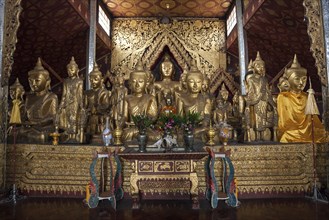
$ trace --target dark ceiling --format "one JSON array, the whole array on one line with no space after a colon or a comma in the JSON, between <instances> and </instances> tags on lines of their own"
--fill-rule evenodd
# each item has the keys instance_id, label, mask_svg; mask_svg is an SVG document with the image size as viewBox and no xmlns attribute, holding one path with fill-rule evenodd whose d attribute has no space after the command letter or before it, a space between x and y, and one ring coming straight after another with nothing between
<instances>
[{"instance_id":1,"label":"dark ceiling","mask_svg":"<svg viewBox=\"0 0 329 220\"><path fill-rule=\"evenodd\" d=\"M23 11L20 18L21 24L17 34L18 40L14 58L13 71L10 78L10 85L18 76L25 89L29 90L26 73L34 67L38 56L54 70L51 74L53 87L58 88L55 92L60 93L60 82L67 77L66 66L70 60L71 56L75 57L80 69L84 69L86 61L88 25L88 0L49 0L45 1L35 0L22 0ZM306 68L312 77L317 93L322 90L317 76L314 59L310 51L310 42L307 33L307 26L304 16L303 0L292 0L288 1L280 0L250 0L245 10L245 29L247 34L248 54L250 58L254 59L258 50L267 66L267 70L270 80L293 58L295 52L302 66ZM185 17L223 17L230 7L232 0L198 0L194 1L186 0L177 1L171 0L103 0L109 11L115 17L134 17L159 16L163 15ZM98 35L97 42L97 58L110 53L110 44L104 41L104 36ZM227 47L229 53L237 56L238 50L236 33L233 32L228 40Z\"/></svg>"}]
</instances>

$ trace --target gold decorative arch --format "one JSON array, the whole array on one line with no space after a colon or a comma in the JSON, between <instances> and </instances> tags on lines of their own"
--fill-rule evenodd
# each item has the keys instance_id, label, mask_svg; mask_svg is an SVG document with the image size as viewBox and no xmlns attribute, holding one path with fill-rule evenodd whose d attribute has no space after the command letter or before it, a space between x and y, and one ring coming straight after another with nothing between
<instances>
[{"instance_id":1,"label":"gold decorative arch","mask_svg":"<svg viewBox=\"0 0 329 220\"><path fill-rule=\"evenodd\" d=\"M191 66L192 62L196 62L199 69L210 77L214 74L217 69L221 68L226 69L225 38L225 22L217 19L174 20L168 24L163 24L156 20L146 20L138 19L134 20L122 19L118 19L113 22L112 40L113 44L111 67L111 72L117 74L123 74L127 77L139 59L142 59L143 64L148 68L152 66L159 56L165 46L167 46L182 69L185 65Z\"/></svg>"}]
</instances>

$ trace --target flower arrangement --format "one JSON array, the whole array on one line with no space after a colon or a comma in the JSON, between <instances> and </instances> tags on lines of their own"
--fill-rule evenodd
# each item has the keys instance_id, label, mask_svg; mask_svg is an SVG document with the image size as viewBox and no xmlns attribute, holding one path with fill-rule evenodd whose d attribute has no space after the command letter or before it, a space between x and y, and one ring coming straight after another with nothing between
<instances>
[{"instance_id":1,"label":"flower arrangement","mask_svg":"<svg viewBox=\"0 0 329 220\"><path fill-rule=\"evenodd\" d=\"M150 117L145 114L139 114L137 115L133 115L131 116L133 121L135 125L141 134L145 132L147 128L151 127L153 125L153 121Z\"/></svg>"},{"instance_id":2,"label":"flower arrangement","mask_svg":"<svg viewBox=\"0 0 329 220\"><path fill-rule=\"evenodd\" d=\"M157 122L157 127L162 131L165 133L171 133L174 129L180 125L182 120L180 116L176 114L172 113L162 113L164 114L160 114L160 115Z\"/></svg>"},{"instance_id":3,"label":"flower arrangement","mask_svg":"<svg viewBox=\"0 0 329 220\"><path fill-rule=\"evenodd\" d=\"M201 114L197 112L191 112L189 111L183 118L182 116L182 120L181 124L183 128L186 132L191 131L193 131L195 127L196 126L202 121L201 116Z\"/></svg>"}]
</instances>

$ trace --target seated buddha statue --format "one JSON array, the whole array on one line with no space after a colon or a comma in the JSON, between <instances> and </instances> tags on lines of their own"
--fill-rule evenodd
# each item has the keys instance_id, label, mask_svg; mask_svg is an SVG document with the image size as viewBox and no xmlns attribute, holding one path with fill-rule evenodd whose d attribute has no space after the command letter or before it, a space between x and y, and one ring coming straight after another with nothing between
<instances>
[{"instance_id":1,"label":"seated buddha statue","mask_svg":"<svg viewBox=\"0 0 329 220\"><path fill-rule=\"evenodd\" d=\"M85 91L85 106L88 116L87 124L87 128L86 132L90 135L95 136L91 138L94 139L97 135L100 139L100 135L103 130L103 125L105 124L105 120L106 110L108 105L110 93L104 88L103 77L101 72L99 70L96 62L92 71L89 75L90 84L92 89Z\"/></svg>"},{"instance_id":2,"label":"seated buddha statue","mask_svg":"<svg viewBox=\"0 0 329 220\"><path fill-rule=\"evenodd\" d=\"M126 121L126 126L123 130L123 134L122 139L125 141L130 141L135 138L138 132L137 128L135 127L131 116L141 115L145 114L153 120L156 120L158 113L158 109L157 102L155 97L151 95L146 93L147 87L149 83L150 78L149 73L145 71L141 62L139 61L137 64L135 71L130 74L129 81L129 86L132 94L127 95L124 99L124 103L123 116L125 123ZM161 137L155 137L148 131L149 140L156 140Z\"/></svg>"},{"instance_id":3,"label":"seated buddha statue","mask_svg":"<svg viewBox=\"0 0 329 220\"><path fill-rule=\"evenodd\" d=\"M27 95L25 103L25 115L20 129L17 137L20 142L37 143L43 144L48 142L49 134L55 131L54 121L58 105L58 100L57 95L50 91L50 84L51 80L49 76L49 72L43 68L39 57L37 63L34 69L28 72L28 79L31 90L31 93Z\"/></svg>"},{"instance_id":4,"label":"seated buddha statue","mask_svg":"<svg viewBox=\"0 0 329 220\"><path fill-rule=\"evenodd\" d=\"M175 93L175 91L179 91L180 85L178 81L173 81L172 79L174 72L174 66L169 57L170 56L165 56L164 60L163 61L160 66L160 70L162 79L161 81L155 81L154 86L157 98L158 103L161 107L162 108L165 104L165 98L168 94L174 97Z\"/></svg>"},{"instance_id":5,"label":"seated buddha statue","mask_svg":"<svg viewBox=\"0 0 329 220\"><path fill-rule=\"evenodd\" d=\"M199 126L195 129L195 133L198 138L198 135L202 135L208 128L210 120L212 108L212 102L210 98L202 94L202 84L204 81L204 77L202 73L194 66L193 66L190 71L186 76L186 80L187 92L180 95L179 97L177 109L178 114L184 116L191 112L200 113L202 121Z\"/></svg>"},{"instance_id":6,"label":"seated buddha statue","mask_svg":"<svg viewBox=\"0 0 329 220\"><path fill-rule=\"evenodd\" d=\"M85 117L84 113L83 102L83 80L78 76L79 71L78 66L73 57L72 57L70 62L67 66L68 79L67 77L63 83L63 91L61 101L59 107L58 117L59 121L59 128L64 130L64 135L61 136L63 142L70 143L80 143L80 137L84 134L81 134L81 121L86 120L82 117Z\"/></svg>"},{"instance_id":7,"label":"seated buddha statue","mask_svg":"<svg viewBox=\"0 0 329 220\"><path fill-rule=\"evenodd\" d=\"M305 88L307 79L307 70L300 65L297 59L297 57L295 54L293 62L290 68L286 70L285 76L289 83L290 87L289 91L280 92L277 99L279 121L278 124L278 137L279 141L283 143L296 142L312 142L312 124L311 115L305 115L305 109L307 101L307 94L302 90ZM314 141L317 143L321 143L326 141L325 130L323 125L316 114L313 116L314 124Z\"/></svg>"}]
</instances>

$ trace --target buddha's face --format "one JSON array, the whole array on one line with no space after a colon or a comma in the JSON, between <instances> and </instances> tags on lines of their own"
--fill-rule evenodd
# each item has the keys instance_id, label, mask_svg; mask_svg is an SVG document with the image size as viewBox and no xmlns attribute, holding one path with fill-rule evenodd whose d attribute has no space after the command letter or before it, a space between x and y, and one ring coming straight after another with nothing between
<instances>
[{"instance_id":1,"label":"buddha's face","mask_svg":"<svg viewBox=\"0 0 329 220\"><path fill-rule=\"evenodd\" d=\"M146 74L145 72L135 72L131 73L129 81L130 85L130 87L133 93L138 93L136 94L143 93L144 93L147 83L147 79Z\"/></svg>"},{"instance_id":2,"label":"buddha's face","mask_svg":"<svg viewBox=\"0 0 329 220\"><path fill-rule=\"evenodd\" d=\"M297 93L301 92L305 87L306 86L307 76L303 74L297 72L293 72L288 79L288 81L290 85L290 90Z\"/></svg>"},{"instance_id":3,"label":"buddha's face","mask_svg":"<svg viewBox=\"0 0 329 220\"><path fill-rule=\"evenodd\" d=\"M256 73L262 76L265 76L265 64L264 64L260 62L256 62L254 65L254 69L255 73Z\"/></svg>"},{"instance_id":4,"label":"buddha's face","mask_svg":"<svg viewBox=\"0 0 329 220\"><path fill-rule=\"evenodd\" d=\"M47 89L47 84L48 84L47 80L43 74L39 73L33 73L35 74L31 74L28 79L30 87L32 91L38 93L43 91Z\"/></svg>"},{"instance_id":5,"label":"buddha's face","mask_svg":"<svg viewBox=\"0 0 329 220\"><path fill-rule=\"evenodd\" d=\"M78 71L78 68L74 65L69 65L67 68L68 76L71 77L76 76Z\"/></svg>"},{"instance_id":6,"label":"buddha's face","mask_svg":"<svg viewBox=\"0 0 329 220\"><path fill-rule=\"evenodd\" d=\"M103 81L101 76L99 75L90 75L90 82L92 89L96 89L101 88Z\"/></svg>"},{"instance_id":7,"label":"buddha's face","mask_svg":"<svg viewBox=\"0 0 329 220\"><path fill-rule=\"evenodd\" d=\"M228 94L229 96L228 91L221 91L221 95L224 101L227 101L228 99Z\"/></svg>"},{"instance_id":8,"label":"buddha's face","mask_svg":"<svg viewBox=\"0 0 329 220\"><path fill-rule=\"evenodd\" d=\"M199 93L201 90L202 89L203 77L201 73L191 73L189 74L188 74L186 82L187 84L188 91L193 94Z\"/></svg>"},{"instance_id":9,"label":"buddha's face","mask_svg":"<svg viewBox=\"0 0 329 220\"><path fill-rule=\"evenodd\" d=\"M171 62L167 61L166 61L162 63L161 66L161 70L164 77L170 77L172 75L173 71L173 64Z\"/></svg>"},{"instance_id":10,"label":"buddha's face","mask_svg":"<svg viewBox=\"0 0 329 220\"><path fill-rule=\"evenodd\" d=\"M280 84L279 83L278 87L280 91L281 92L285 92L290 90L290 86L288 81L289 80L286 79L282 80Z\"/></svg>"}]
</instances>

